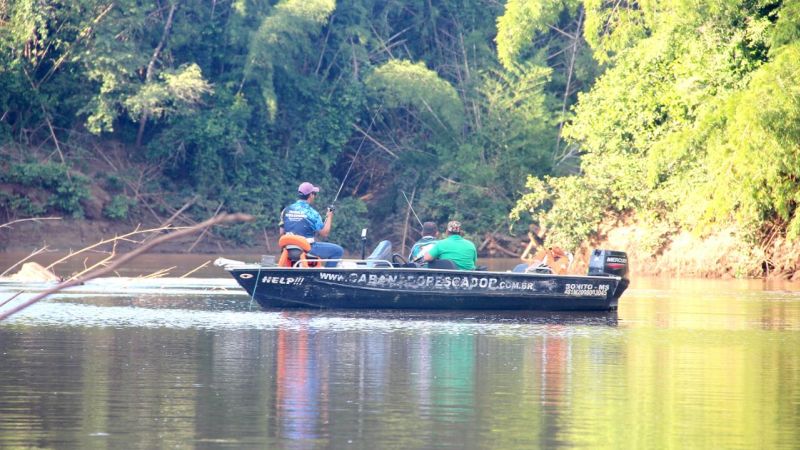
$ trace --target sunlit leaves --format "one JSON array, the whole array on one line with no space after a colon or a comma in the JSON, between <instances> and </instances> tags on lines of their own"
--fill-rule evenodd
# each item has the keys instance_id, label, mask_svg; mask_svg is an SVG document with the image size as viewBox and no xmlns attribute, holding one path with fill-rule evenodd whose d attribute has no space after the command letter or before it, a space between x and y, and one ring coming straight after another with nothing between
<instances>
[{"instance_id":1,"label":"sunlit leaves","mask_svg":"<svg viewBox=\"0 0 800 450\"><path fill-rule=\"evenodd\" d=\"M159 81L143 85L137 93L129 97L123 102L132 117L137 118L146 113L158 116L173 114L187 113L201 101L203 95L212 92L210 84L203 78L199 67L195 64L191 64L174 71L161 73Z\"/></svg>"},{"instance_id":2,"label":"sunlit leaves","mask_svg":"<svg viewBox=\"0 0 800 450\"><path fill-rule=\"evenodd\" d=\"M546 245L562 247L571 251L577 249L586 237L594 232L603 217L607 192L588 182L586 178L578 176L569 176L565 177L547 177L543 179L529 177L526 184L526 192L517 203L510 214L511 221L518 221L524 218L529 218L546 230Z\"/></svg>"},{"instance_id":3,"label":"sunlit leaves","mask_svg":"<svg viewBox=\"0 0 800 450\"><path fill-rule=\"evenodd\" d=\"M797 210L800 202L800 129L797 125L800 121L800 43L794 43L778 51L774 60L764 65L754 75L748 87L731 98L726 107L724 125L709 145L709 171L716 181L706 213L706 220L724 220L729 214L750 225L769 219L772 212L788 223L787 228L790 237L800 237L800 215Z\"/></svg>"},{"instance_id":4,"label":"sunlit leaves","mask_svg":"<svg viewBox=\"0 0 800 450\"><path fill-rule=\"evenodd\" d=\"M409 61L393 60L377 68L366 79L366 84L387 107L413 107L427 117L434 123L451 130L458 130L463 122L464 114L463 106L455 90L452 85L439 77L437 73L429 69L422 63L413 63Z\"/></svg>"},{"instance_id":5,"label":"sunlit leaves","mask_svg":"<svg viewBox=\"0 0 800 450\"><path fill-rule=\"evenodd\" d=\"M595 57L601 62L606 62L622 51L631 46L637 41L647 35L648 31L645 19L645 13L638 1L612 0L585 0L585 6L587 13L584 35L586 39L595 51Z\"/></svg>"},{"instance_id":6,"label":"sunlit leaves","mask_svg":"<svg viewBox=\"0 0 800 450\"><path fill-rule=\"evenodd\" d=\"M317 34L335 8L335 0L285 0L275 6L272 12L263 21L253 37L253 42L249 51L246 74L260 83L264 102L271 118L274 119L278 107L273 78L275 65L290 67L297 66L297 58L302 59L305 50L309 49L312 44L311 37Z\"/></svg>"},{"instance_id":7,"label":"sunlit leaves","mask_svg":"<svg viewBox=\"0 0 800 450\"><path fill-rule=\"evenodd\" d=\"M530 192L519 202L514 212L531 211L533 217L550 225L589 233L597 218L566 213L572 205L582 204L616 212L636 212L638 216L683 228L704 231L734 223L756 240L765 223L783 222L790 237L797 237L800 230L797 208L800 195L800 140L797 90L800 55L796 38L800 17L797 5L765 2L745 3L733 0L714 2L650 1L624 2L585 1L587 11L586 38L593 46L595 57L609 67L590 92L581 96L565 135L583 148L581 183L585 191L573 189L576 180L555 181L550 179L529 186ZM602 203L595 202L598 191L605 195Z\"/></svg>"},{"instance_id":8,"label":"sunlit leaves","mask_svg":"<svg viewBox=\"0 0 800 450\"><path fill-rule=\"evenodd\" d=\"M505 12L497 21L498 34L496 38L498 59L507 68L513 68L514 64L519 62L519 55L527 49L533 46L536 33L547 33L559 20L559 15L565 10L574 12L580 4L580 0L509 0L505 6Z\"/></svg>"}]
</instances>

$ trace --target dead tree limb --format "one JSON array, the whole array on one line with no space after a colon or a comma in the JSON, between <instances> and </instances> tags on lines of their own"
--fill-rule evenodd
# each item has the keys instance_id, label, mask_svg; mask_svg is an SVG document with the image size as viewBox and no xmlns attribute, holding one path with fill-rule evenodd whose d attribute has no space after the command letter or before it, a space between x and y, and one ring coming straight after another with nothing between
<instances>
[{"instance_id":1,"label":"dead tree limb","mask_svg":"<svg viewBox=\"0 0 800 450\"><path fill-rule=\"evenodd\" d=\"M1 273L0 274L0 278L6 275L12 270L18 266L22 265L25 262L31 258L42 253L47 250L47 246L38 249L32 252L26 257L16 263Z\"/></svg>"},{"instance_id":2,"label":"dead tree limb","mask_svg":"<svg viewBox=\"0 0 800 450\"><path fill-rule=\"evenodd\" d=\"M203 230L188 250L189 253L193 252L192 251L195 247L203 238L208 232L208 228L204 228ZM218 216L217 215L222 208L225 202L225 200L221 201L214 214L214 216Z\"/></svg>"},{"instance_id":3,"label":"dead tree limb","mask_svg":"<svg viewBox=\"0 0 800 450\"><path fill-rule=\"evenodd\" d=\"M161 39L154 52L147 66L145 78L145 84L150 83L153 77L155 64L168 38L172 24L175 11L178 5L174 2L171 6L163 31ZM144 133L147 120L148 120L149 112L146 108L142 114L140 121L136 139L136 146L140 148Z\"/></svg>"},{"instance_id":4,"label":"dead tree limb","mask_svg":"<svg viewBox=\"0 0 800 450\"><path fill-rule=\"evenodd\" d=\"M0 224L0 228L10 227L14 224L28 221L32 221L36 222L44 220L60 220L63 218L59 217L41 217L39 218L27 218L14 220L3 224Z\"/></svg>"},{"instance_id":5,"label":"dead tree limb","mask_svg":"<svg viewBox=\"0 0 800 450\"><path fill-rule=\"evenodd\" d=\"M122 265L144 253L156 246L170 240L186 236L215 225L234 222L245 222L255 220L252 215L237 213L235 214L222 214L211 218L193 227L178 230L158 237L129 253L124 254L110 264L85 273L81 276L70 279L40 293L20 304L0 314L0 321L5 319L54 293L70 287L85 283L87 281L112 272Z\"/></svg>"}]
</instances>

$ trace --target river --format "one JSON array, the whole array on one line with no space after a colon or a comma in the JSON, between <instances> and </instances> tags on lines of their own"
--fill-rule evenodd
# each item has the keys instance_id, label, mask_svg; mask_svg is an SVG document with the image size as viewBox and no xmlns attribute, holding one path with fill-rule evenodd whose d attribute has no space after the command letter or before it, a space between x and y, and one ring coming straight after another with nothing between
<instances>
[{"instance_id":1,"label":"river","mask_svg":"<svg viewBox=\"0 0 800 450\"><path fill-rule=\"evenodd\" d=\"M368 449L383 448L662 448L791 449L800 443L800 286L759 281L634 278L615 313L466 313L346 311L260 311L225 273L194 261L155 255L131 270L146 273L173 266L169 278L102 278L54 296L0 322L0 448L351 448ZM0 303L25 286L23 297L41 288L0 282Z\"/></svg>"}]
</instances>

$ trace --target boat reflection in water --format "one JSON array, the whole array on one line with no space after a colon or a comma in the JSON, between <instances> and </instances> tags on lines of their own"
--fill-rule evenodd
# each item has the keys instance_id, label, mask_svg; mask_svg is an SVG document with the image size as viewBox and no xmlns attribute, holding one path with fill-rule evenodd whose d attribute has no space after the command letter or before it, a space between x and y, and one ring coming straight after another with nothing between
<instances>
[{"instance_id":1,"label":"boat reflection in water","mask_svg":"<svg viewBox=\"0 0 800 450\"><path fill-rule=\"evenodd\" d=\"M411 443L426 436L446 434L449 447L474 447L478 429L487 415L505 416L518 414L521 421L533 405L526 402L535 400L535 409L544 412L541 424L543 433L556 437L560 412L571 390L573 336L583 340L579 329L586 326L616 327L616 313L518 313L498 312L484 313L442 312L332 311L316 312L294 311L280 313L283 319L296 326L276 330L274 372L275 388L274 405L268 408L275 411L275 435L291 440L289 447L303 448L311 443L351 434L370 435L379 430L384 442ZM350 326L333 336L320 332L326 322L342 325L342 319L351 321ZM509 333L527 337L527 343L515 339L510 345L486 336L496 332L502 336ZM413 431L401 425L391 426L394 420L408 421L409 410L418 418ZM529 398L520 406L519 391L537 390L541 393L536 399ZM383 322L377 328L394 328L394 333L375 333L376 324ZM487 401L487 396L508 396L506 400ZM380 417L380 424L358 419Z\"/></svg>"}]
</instances>

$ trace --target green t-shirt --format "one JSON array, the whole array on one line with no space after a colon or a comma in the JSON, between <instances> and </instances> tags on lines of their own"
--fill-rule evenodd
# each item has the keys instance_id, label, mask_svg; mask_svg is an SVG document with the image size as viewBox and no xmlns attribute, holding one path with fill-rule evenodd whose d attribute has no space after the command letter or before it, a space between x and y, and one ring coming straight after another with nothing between
<instances>
[{"instance_id":1,"label":"green t-shirt","mask_svg":"<svg viewBox=\"0 0 800 450\"><path fill-rule=\"evenodd\" d=\"M409 261L412 261L418 258L424 250L431 246L436 242L436 238L432 236L425 236L415 243L411 250L409 257Z\"/></svg>"},{"instance_id":2,"label":"green t-shirt","mask_svg":"<svg viewBox=\"0 0 800 450\"><path fill-rule=\"evenodd\" d=\"M437 241L433 247L428 250L428 254L435 259L447 259L453 261L458 268L462 270L474 270L476 266L477 252L475 245L471 242L458 235L451 235L443 240Z\"/></svg>"}]
</instances>

